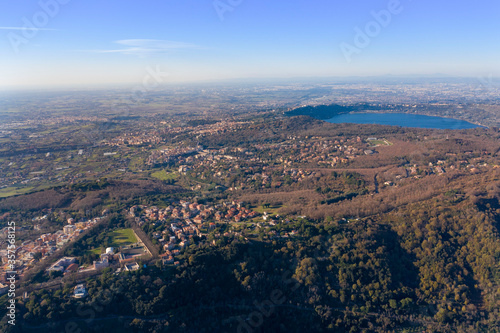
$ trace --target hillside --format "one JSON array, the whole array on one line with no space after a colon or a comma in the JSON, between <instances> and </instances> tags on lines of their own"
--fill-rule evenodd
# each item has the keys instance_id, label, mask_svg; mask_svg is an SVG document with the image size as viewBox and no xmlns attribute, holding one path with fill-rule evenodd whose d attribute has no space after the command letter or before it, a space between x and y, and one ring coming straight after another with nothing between
<instances>
[{"instance_id":1,"label":"hillside","mask_svg":"<svg viewBox=\"0 0 500 333\"><path fill-rule=\"evenodd\" d=\"M217 123L195 123L196 127L183 132L168 144L188 146L185 150L163 148L161 155L153 147L150 155L158 161L142 173L128 179L117 177L81 182L0 200L3 221L16 218L26 230L19 234L19 239L30 240L63 227L65 218L85 219L109 211L109 218L64 247L62 253L76 257L80 265L88 265L98 258L100 250L117 243L109 236L131 228L156 251L155 256L140 258L137 271L123 272L118 262L84 279L76 273L59 276L41 271L30 271L20 283L30 296L17 302L23 332L46 330L64 330L68 323L83 331L138 332L329 332L408 332L433 331L497 332L500 322L500 236L500 203L499 132L494 129L474 129L461 131L408 129L386 126L331 124L303 116L289 118L257 119L229 126L223 130L210 131ZM84 283L91 297L76 300L70 296L76 282ZM33 222L32 217L48 214L43 223ZM197 150L190 149L195 139L205 145ZM44 282L56 287L42 289Z\"/></svg>"}]
</instances>

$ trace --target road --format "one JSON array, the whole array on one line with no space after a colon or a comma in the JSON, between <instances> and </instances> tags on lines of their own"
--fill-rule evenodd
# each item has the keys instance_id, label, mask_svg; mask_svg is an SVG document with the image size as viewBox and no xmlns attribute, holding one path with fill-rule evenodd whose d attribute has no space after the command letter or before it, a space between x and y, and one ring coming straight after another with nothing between
<instances>
[{"instance_id":1,"label":"road","mask_svg":"<svg viewBox=\"0 0 500 333\"><path fill-rule=\"evenodd\" d=\"M146 247L150 255L154 258L158 258L159 254L159 249L153 244L149 238L141 228L134 222L133 223L132 228L136 236Z\"/></svg>"}]
</instances>

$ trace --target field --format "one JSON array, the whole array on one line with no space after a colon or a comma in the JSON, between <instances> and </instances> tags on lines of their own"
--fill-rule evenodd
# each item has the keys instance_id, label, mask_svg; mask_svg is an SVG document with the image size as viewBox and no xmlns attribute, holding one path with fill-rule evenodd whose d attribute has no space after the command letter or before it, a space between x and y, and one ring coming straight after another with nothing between
<instances>
[{"instance_id":1,"label":"field","mask_svg":"<svg viewBox=\"0 0 500 333\"><path fill-rule=\"evenodd\" d=\"M8 187L1 190L0 191L0 198L4 198L21 194L25 194L33 190L35 188L33 187L19 187L21 188L13 187Z\"/></svg>"},{"instance_id":2,"label":"field","mask_svg":"<svg viewBox=\"0 0 500 333\"><path fill-rule=\"evenodd\" d=\"M174 180L178 178L178 174L170 172L170 173L165 170L160 170L162 171L157 171L153 173L151 173L151 177L161 180Z\"/></svg>"},{"instance_id":3,"label":"field","mask_svg":"<svg viewBox=\"0 0 500 333\"><path fill-rule=\"evenodd\" d=\"M265 211L268 215L274 216L272 215L278 215L279 213L279 209L282 208L282 205L273 205L269 204L269 206L263 207L263 205L260 205L251 207L252 210L260 214L264 214ZM258 221L262 221L262 216L258 216L251 220L254 222Z\"/></svg>"},{"instance_id":4,"label":"field","mask_svg":"<svg viewBox=\"0 0 500 333\"><path fill-rule=\"evenodd\" d=\"M115 230L110 232L106 234L106 238L110 237L110 247L114 247L116 249L122 246L130 245L138 242L138 241L132 229L121 229ZM95 254L99 255L103 252L101 248L96 248L87 251L90 254Z\"/></svg>"},{"instance_id":5,"label":"field","mask_svg":"<svg viewBox=\"0 0 500 333\"><path fill-rule=\"evenodd\" d=\"M95 248L89 251L88 252L88 253L93 254L100 255L101 253L101 249L99 248Z\"/></svg>"},{"instance_id":6,"label":"field","mask_svg":"<svg viewBox=\"0 0 500 333\"><path fill-rule=\"evenodd\" d=\"M380 139L378 140L370 140L369 143L373 146L392 145L393 144L385 139Z\"/></svg>"},{"instance_id":7,"label":"field","mask_svg":"<svg viewBox=\"0 0 500 333\"><path fill-rule=\"evenodd\" d=\"M109 234L112 238L112 247L118 247L132 244L137 242L138 241L132 229L120 229L110 232Z\"/></svg>"}]
</instances>

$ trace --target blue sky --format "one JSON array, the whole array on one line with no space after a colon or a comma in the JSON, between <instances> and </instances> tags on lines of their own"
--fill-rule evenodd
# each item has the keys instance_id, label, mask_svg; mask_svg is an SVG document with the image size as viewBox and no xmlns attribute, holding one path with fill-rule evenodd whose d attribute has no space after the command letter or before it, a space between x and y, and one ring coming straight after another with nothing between
<instances>
[{"instance_id":1,"label":"blue sky","mask_svg":"<svg viewBox=\"0 0 500 333\"><path fill-rule=\"evenodd\" d=\"M500 2L496 0L456 1L408 0L312 0L308 1L288 0L105 0L3 0L0 5L0 88L10 88L59 85L125 83L141 82L147 74L146 68L158 68L169 73L168 82L245 78L337 76L361 76L441 73L460 76L500 76ZM381 24L376 22L372 12L389 11L389 8L398 8ZM364 34L369 33L361 43L356 44L356 28ZM32 23L38 29L34 35L21 28ZM41 3L52 4L47 8L56 8L51 14Z\"/></svg>"}]
</instances>

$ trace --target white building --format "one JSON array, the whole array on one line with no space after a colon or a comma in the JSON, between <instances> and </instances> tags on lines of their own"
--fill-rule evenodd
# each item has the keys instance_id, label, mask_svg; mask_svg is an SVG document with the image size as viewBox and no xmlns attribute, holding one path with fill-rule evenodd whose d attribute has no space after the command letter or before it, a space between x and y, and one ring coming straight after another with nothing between
<instances>
[{"instance_id":1,"label":"white building","mask_svg":"<svg viewBox=\"0 0 500 333\"><path fill-rule=\"evenodd\" d=\"M105 268L109 266L109 261L107 256L105 256L99 261L94 261L94 269L98 270L101 269Z\"/></svg>"},{"instance_id":2,"label":"white building","mask_svg":"<svg viewBox=\"0 0 500 333\"><path fill-rule=\"evenodd\" d=\"M82 284L80 284L76 286L74 290L74 297L77 298L82 298L87 296L87 291L84 285Z\"/></svg>"},{"instance_id":3,"label":"white building","mask_svg":"<svg viewBox=\"0 0 500 333\"><path fill-rule=\"evenodd\" d=\"M74 257L63 257L46 270L49 272L52 271L57 271L64 272L64 271L70 264L75 263L76 263L76 258Z\"/></svg>"}]
</instances>

